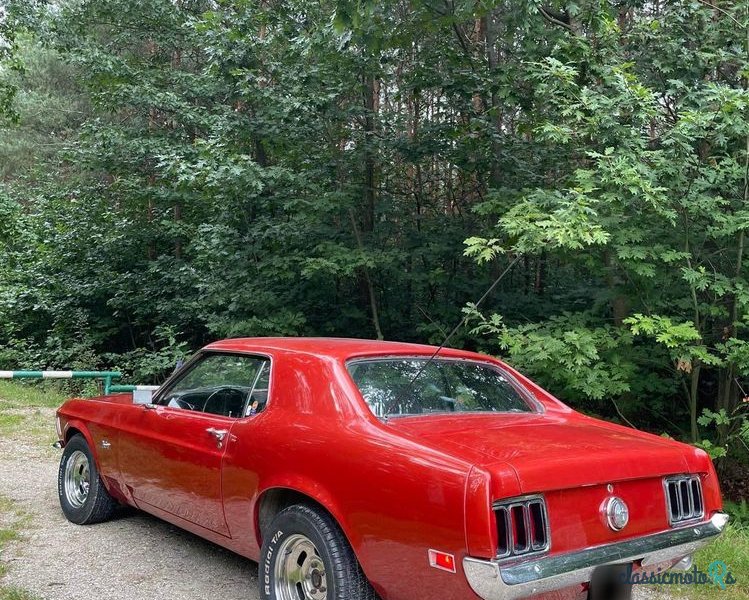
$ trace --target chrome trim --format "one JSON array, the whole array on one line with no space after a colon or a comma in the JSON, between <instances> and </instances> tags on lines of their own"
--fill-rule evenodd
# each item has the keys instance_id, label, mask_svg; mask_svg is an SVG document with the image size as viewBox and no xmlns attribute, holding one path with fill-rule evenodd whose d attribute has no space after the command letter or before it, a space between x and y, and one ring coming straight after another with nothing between
<instances>
[{"instance_id":1,"label":"chrome trim","mask_svg":"<svg viewBox=\"0 0 749 600\"><path fill-rule=\"evenodd\" d=\"M663 487L668 520L671 527L681 526L686 524L700 522L704 517L704 498L702 490L702 484L700 476L696 474L684 474L682 475L671 476L663 478ZM669 491L669 484L676 484L676 498L678 515L675 519L672 514L672 510ZM694 495L692 492L692 484L694 481L697 485L697 494L700 505L700 512L694 513ZM686 510L682 503L681 486L686 484L687 492L687 505Z\"/></svg>"},{"instance_id":2,"label":"chrome trim","mask_svg":"<svg viewBox=\"0 0 749 600\"><path fill-rule=\"evenodd\" d=\"M512 542L511 519L508 508L504 506L494 506L493 510L495 517L498 540L498 546L496 550L496 558L505 558L510 556L512 548ZM504 532L503 539L499 539L502 532L500 526L500 519ZM503 552L502 548L506 549Z\"/></svg>"},{"instance_id":3,"label":"chrome trim","mask_svg":"<svg viewBox=\"0 0 749 600\"><path fill-rule=\"evenodd\" d=\"M223 441L226 436L230 432L226 429L219 429L214 427L210 427L206 429L207 433L215 438L219 442Z\"/></svg>"},{"instance_id":4,"label":"chrome trim","mask_svg":"<svg viewBox=\"0 0 749 600\"><path fill-rule=\"evenodd\" d=\"M85 453L79 450L75 450L70 455L65 462L63 485L64 493L68 503L75 509L80 509L85 505L90 491L91 475L89 459Z\"/></svg>"},{"instance_id":5,"label":"chrome trim","mask_svg":"<svg viewBox=\"0 0 749 600\"><path fill-rule=\"evenodd\" d=\"M620 498L616 496L609 496L603 502L600 509L602 519L607 526L613 531L620 531L626 527L629 522L629 509L627 504ZM622 508L624 515L624 523L620 525L616 521L616 510L617 506Z\"/></svg>"},{"instance_id":6,"label":"chrome trim","mask_svg":"<svg viewBox=\"0 0 749 600\"><path fill-rule=\"evenodd\" d=\"M596 567L605 565L629 563L640 561L644 567L669 562L677 562L708 543L720 534L728 520L726 513L716 512L710 520L700 524L666 531L655 534L560 555L524 560L509 564L496 560L484 560L467 557L463 559L463 567L468 583L476 594L484 600L513 600L560 589L589 581Z\"/></svg>"}]
</instances>

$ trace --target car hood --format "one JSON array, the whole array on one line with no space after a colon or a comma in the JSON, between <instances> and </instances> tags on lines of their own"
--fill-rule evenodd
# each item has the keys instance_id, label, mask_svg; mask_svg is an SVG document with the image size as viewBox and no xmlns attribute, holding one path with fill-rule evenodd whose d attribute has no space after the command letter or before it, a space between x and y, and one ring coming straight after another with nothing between
<instances>
[{"instance_id":1,"label":"car hood","mask_svg":"<svg viewBox=\"0 0 749 600\"><path fill-rule=\"evenodd\" d=\"M522 493L530 493L680 473L689 471L684 444L586 417L576 413L562 414L529 414L408 417L391 419L389 425L405 436L491 471L502 464L515 470Z\"/></svg>"}]
</instances>

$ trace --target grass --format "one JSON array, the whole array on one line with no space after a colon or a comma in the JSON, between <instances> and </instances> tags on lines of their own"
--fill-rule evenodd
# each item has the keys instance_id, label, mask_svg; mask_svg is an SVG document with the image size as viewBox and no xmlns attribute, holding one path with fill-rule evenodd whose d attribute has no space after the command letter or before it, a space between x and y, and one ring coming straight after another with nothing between
<instances>
[{"instance_id":1,"label":"grass","mask_svg":"<svg viewBox=\"0 0 749 600\"><path fill-rule=\"evenodd\" d=\"M8 381L0 380L0 436L30 436L41 445L54 441L54 421L49 412L63 403L67 397L50 385L31 385ZM10 499L0 496L0 554L10 544L19 540L23 530L30 523L30 516L17 507ZM39 600L36 596L25 590L12 586L3 585L0 581L0 600ZM0 562L0 580L5 575L6 566Z\"/></svg>"},{"instance_id":2,"label":"grass","mask_svg":"<svg viewBox=\"0 0 749 600\"><path fill-rule=\"evenodd\" d=\"M27 384L4 380L0 380L0 435L5 436L21 435L32 438L42 445L52 444L55 440L54 425L54 419L50 414L50 409L57 408L66 400L67 396L59 391L53 383L47 382L43 384Z\"/></svg>"},{"instance_id":3,"label":"grass","mask_svg":"<svg viewBox=\"0 0 749 600\"><path fill-rule=\"evenodd\" d=\"M0 410L30 408L57 408L67 399L68 395L64 394L49 381L42 384L26 384L16 381L0 380Z\"/></svg>"},{"instance_id":4,"label":"grass","mask_svg":"<svg viewBox=\"0 0 749 600\"><path fill-rule=\"evenodd\" d=\"M37 596L27 591L13 587L0 587L0 600L39 600Z\"/></svg>"},{"instance_id":5,"label":"grass","mask_svg":"<svg viewBox=\"0 0 749 600\"><path fill-rule=\"evenodd\" d=\"M16 506L12 501L0 495L0 556L5 548L11 543L20 539L23 528L28 524L30 517ZM37 600L37 597L26 591L13 586L5 586L0 581L0 600ZM0 562L0 579L5 575L6 569L4 564Z\"/></svg>"},{"instance_id":6,"label":"grass","mask_svg":"<svg viewBox=\"0 0 749 600\"><path fill-rule=\"evenodd\" d=\"M5 412L0 412L0 431L10 431L17 430L19 425L24 421L24 416L17 414L9 414Z\"/></svg>"},{"instance_id":7,"label":"grass","mask_svg":"<svg viewBox=\"0 0 749 600\"><path fill-rule=\"evenodd\" d=\"M679 596L696 600L746 600L749 596L749 529L741 526L734 526L729 524L718 539L695 554L695 564L700 571L708 573L710 563L717 560L726 564L736 583L729 586L724 590L710 581L707 585L676 585L658 586L661 591Z\"/></svg>"}]
</instances>

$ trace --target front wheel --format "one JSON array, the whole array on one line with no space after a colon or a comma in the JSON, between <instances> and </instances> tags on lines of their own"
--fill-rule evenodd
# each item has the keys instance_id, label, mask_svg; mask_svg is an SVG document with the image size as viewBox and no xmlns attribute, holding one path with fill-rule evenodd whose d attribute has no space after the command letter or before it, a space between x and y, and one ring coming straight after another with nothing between
<instances>
[{"instance_id":1,"label":"front wheel","mask_svg":"<svg viewBox=\"0 0 749 600\"><path fill-rule=\"evenodd\" d=\"M266 532L261 552L259 580L261 597L265 600L377 600L377 595L367 580L345 536L331 516L322 510L304 505L293 505L281 511L272 521Z\"/></svg>"},{"instance_id":2,"label":"front wheel","mask_svg":"<svg viewBox=\"0 0 749 600\"><path fill-rule=\"evenodd\" d=\"M66 518L70 521L77 524L89 524L101 522L110 519L118 504L108 493L102 482L90 449L84 437L77 433L66 443L60 463L58 474L58 494L62 510Z\"/></svg>"}]
</instances>

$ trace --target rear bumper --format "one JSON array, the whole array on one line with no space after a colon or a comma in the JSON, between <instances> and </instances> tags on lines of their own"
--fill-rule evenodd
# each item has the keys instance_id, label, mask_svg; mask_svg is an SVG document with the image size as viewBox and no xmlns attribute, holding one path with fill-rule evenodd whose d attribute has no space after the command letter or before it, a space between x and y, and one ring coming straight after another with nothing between
<instances>
[{"instance_id":1,"label":"rear bumper","mask_svg":"<svg viewBox=\"0 0 749 600\"><path fill-rule=\"evenodd\" d=\"M719 512L714 514L709 521L691 526L557 556L539 558L512 564L503 564L490 560L481 560L468 557L463 560L463 567L469 584L476 594L484 600L512 600L561 589L589 581L596 567L605 565L638 562L644 567L670 562L675 562L699 549L720 534L728 520L727 514Z\"/></svg>"}]
</instances>

